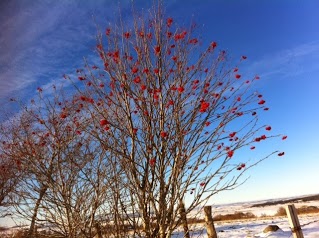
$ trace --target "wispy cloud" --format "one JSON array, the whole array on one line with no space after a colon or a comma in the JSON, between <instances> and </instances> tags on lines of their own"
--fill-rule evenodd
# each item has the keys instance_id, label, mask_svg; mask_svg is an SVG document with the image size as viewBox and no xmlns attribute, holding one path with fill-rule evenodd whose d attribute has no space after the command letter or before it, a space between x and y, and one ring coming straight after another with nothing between
<instances>
[{"instance_id":1,"label":"wispy cloud","mask_svg":"<svg viewBox=\"0 0 319 238\"><path fill-rule=\"evenodd\" d=\"M95 40L95 30L94 23L91 17L96 13L95 9L89 6L83 6L81 1L68 1L68 3L62 3L56 4L51 1L18 1L8 2L1 8L0 28L3 29L0 38L0 100L14 94L23 97L26 89L31 86L35 89L37 85L45 85L59 77L64 73L68 73L77 66L83 64L83 57L90 51ZM99 3L103 5L106 1Z\"/></svg>"},{"instance_id":2,"label":"wispy cloud","mask_svg":"<svg viewBox=\"0 0 319 238\"><path fill-rule=\"evenodd\" d=\"M253 72L258 73L263 77L272 78L289 79L297 77L303 74L307 74L319 71L319 66L317 62L319 61L319 41L315 41L299 45L289 49L285 49L279 52L272 52L269 54L264 56L251 65L249 67L249 71Z\"/></svg>"},{"instance_id":3,"label":"wispy cloud","mask_svg":"<svg viewBox=\"0 0 319 238\"><path fill-rule=\"evenodd\" d=\"M73 75L76 68L83 66L83 57L88 57L90 63L95 60L93 50L96 43L96 24L104 27L109 21L113 22L117 16L120 8L121 10L123 19L127 22L127 17L126 13L130 11L131 1L127 0L120 0L120 3L112 0L102 0L92 1L73 0L56 2L56 1L45 0L23 1L24 0L10 1L4 0L0 2L0 26L1 30L0 39L0 103L1 107L0 118L0 122L3 113L15 114L19 108L13 108L13 104L8 101L9 97L17 98L27 104L35 95L38 86L46 89L45 94L50 98L52 91L52 85L56 85L58 89L62 85L67 86L71 83L62 79L63 74Z\"/></svg>"},{"instance_id":4,"label":"wispy cloud","mask_svg":"<svg viewBox=\"0 0 319 238\"><path fill-rule=\"evenodd\" d=\"M1 28L3 32L1 39L2 45L0 59L0 67L1 71L0 78L0 96L5 96L17 90L21 90L36 80L35 69L40 59L44 53L45 48L36 46L42 33L46 33L45 26L42 21L48 22L49 27L53 27L56 23L54 11L44 17L43 12L43 7L39 6L35 7L31 5L22 10L13 5L13 2L9 2L4 11L8 10L10 8L16 9L7 13L7 18L2 21Z\"/></svg>"}]
</instances>

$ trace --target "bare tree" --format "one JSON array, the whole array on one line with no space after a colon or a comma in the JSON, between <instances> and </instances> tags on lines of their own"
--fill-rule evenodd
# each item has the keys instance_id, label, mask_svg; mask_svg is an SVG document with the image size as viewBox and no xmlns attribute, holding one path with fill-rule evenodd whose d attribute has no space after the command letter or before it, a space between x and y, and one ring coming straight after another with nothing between
<instances>
[{"instance_id":1,"label":"bare tree","mask_svg":"<svg viewBox=\"0 0 319 238\"><path fill-rule=\"evenodd\" d=\"M26 106L20 103L21 111L14 117L6 122L6 137L3 143L4 151L1 158L5 158L9 161L13 161L14 165L25 174L14 187L13 195L15 211L26 220L30 222L28 237L34 237L36 230L36 226L45 223L55 227L55 231L66 237L76 237L81 233L90 233L89 237L93 237L92 230L95 220L95 212L105 199L101 199L105 195L103 180L101 174L95 181L92 174L100 173L103 168L97 167L98 159L94 155L94 151L90 150L90 140L80 132L86 128L85 118L78 120L77 115L83 105L72 99L69 101L64 98L62 91L57 91L54 86L52 98L43 97L42 89L38 88L39 94L37 100L32 100L30 105ZM89 174L85 172L85 168L93 173ZM104 156L102 160L107 161ZM89 182L90 188L86 186ZM97 164L94 168L92 164ZM3 168L7 171L7 166Z\"/></svg>"},{"instance_id":2,"label":"bare tree","mask_svg":"<svg viewBox=\"0 0 319 238\"><path fill-rule=\"evenodd\" d=\"M63 104L59 100L58 94L56 94L54 100L50 101L42 97L42 89L39 89L39 101L32 100L30 107L26 106L20 103L21 107L21 111L12 120L11 127L7 142L10 146L6 153L9 158L16 161L25 174L24 178L15 189L15 209L23 218L30 222L28 237L32 237L35 235L36 225L39 220L38 216L43 201L49 188L50 184L54 182L53 175L56 171L57 161L63 151L70 141L70 134L65 124L60 121L65 118L65 107L62 111L58 106Z\"/></svg>"},{"instance_id":3,"label":"bare tree","mask_svg":"<svg viewBox=\"0 0 319 238\"><path fill-rule=\"evenodd\" d=\"M133 25L124 24L121 20L98 35L97 51L101 62L95 66L86 61L84 69L78 69L76 79L66 75L65 79L71 80L76 91L67 97L53 86L52 94L44 94L40 87L38 100L32 100L30 105L21 105L21 111L1 130L0 161L2 176L0 191L1 205L10 196L16 211L30 223L28 238L36 235L36 225L49 224L54 232L62 237L101 237L105 235L115 237L170 237L178 225L183 225L185 236L189 235L186 216L196 208L205 204L213 196L222 191L236 188L243 181L242 176L247 170L275 153L282 157L283 152L273 151L258 159L250 159L247 155L260 143L279 136L270 134L271 126L259 124L259 116L268 110L262 95L254 91L253 84L260 77L254 76L249 79L241 75L239 67L247 58L243 55L236 64L232 64L226 52L218 49L216 41L204 46L204 41L195 36L196 30L193 24L189 27L179 27L171 17L165 18L159 3L147 16L134 14ZM12 174L20 170L21 175L17 181ZM54 95L48 98L44 95Z\"/></svg>"},{"instance_id":4,"label":"bare tree","mask_svg":"<svg viewBox=\"0 0 319 238\"><path fill-rule=\"evenodd\" d=\"M0 217L4 217L10 214L7 210L10 205L12 204L10 199L15 188L18 184L22 177L22 173L19 169L19 162L17 161L11 160L7 156L5 152L6 148L7 148L6 143L3 139L2 141L2 145L0 147L0 200Z\"/></svg>"},{"instance_id":5,"label":"bare tree","mask_svg":"<svg viewBox=\"0 0 319 238\"><path fill-rule=\"evenodd\" d=\"M6 137L3 141L4 153L1 157L1 162L8 161L12 161L16 168L23 172L25 176L19 178L19 183L14 185L12 193L14 211L26 221L29 221L29 230L27 236L33 238L36 234L36 226L48 225L52 232L62 237L93 237L97 234L107 233L116 237L121 237L125 234L124 213L120 208L125 206L119 198L123 196L130 197L126 193L123 184L121 168L117 163L114 153L110 152L102 146L100 142L108 139L95 136L96 128L100 128L100 120L91 121L94 115L90 114L89 104L84 103L80 96L74 95L67 100L64 95L63 91L57 90L54 86L53 97L44 97L44 93L40 87L37 100L32 100L30 105L25 105L19 102L21 110L12 120L6 122L5 132ZM8 165L2 168L7 171Z\"/></svg>"},{"instance_id":6,"label":"bare tree","mask_svg":"<svg viewBox=\"0 0 319 238\"><path fill-rule=\"evenodd\" d=\"M111 153L117 160L126 177L122 182L134 201L129 205L131 210L137 209L142 221L144 237L170 237L173 231L182 222L178 212L182 202L187 199L186 215L195 208L203 204L216 193L235 188L241 182L240 177L248 169L277 152L272 152L257 160L248 160L244 157L239 156L241 152L253 150L257 144L276 136L268 134L272 127L258 124L258 117L268 109L262 95L253 91L253 83L260 78L256 76L249 79L241 75L239 67L247 58L243 55L235 66L230 63L226 50L218 50L216 41L204 47L201 39L195 36L195 29L193 25L188 28L178 26L172 18L165 18L159 6L151 12L150 17L135 15L132 26L120 22L99 35L97 49L101 62L98 66L86 64L85 70L78 70L78 79L83 85L75 83L83 101L88 104L92 122L100 120L100 127L90 132L101 143L101 147ZM108 138L101 141L101 135Z\"/></svg>"},{"instance_id":7,"label":"bare tree","mask_svg":"<svg viewBox=\"0 0 319 238\"><path fill-rule=\"evenodd\" d=\"M24 178L25 174L22 168L21 161L16 157L13 158L10 153L15 147L15 145L12 141L12 132L20 129L18 127L14 126L12 117L8 119L8 120L0 124L0 208L1 216L5 217L6 216L11 214L10 207L14 206L13 199L16 189Z\"/></svg>"}]
</instances>

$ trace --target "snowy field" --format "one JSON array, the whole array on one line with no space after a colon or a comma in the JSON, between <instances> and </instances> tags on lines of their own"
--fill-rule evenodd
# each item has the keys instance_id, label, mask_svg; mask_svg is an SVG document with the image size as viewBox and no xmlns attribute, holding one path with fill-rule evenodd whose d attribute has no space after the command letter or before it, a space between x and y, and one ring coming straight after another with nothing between
<instances>
[{"instance_id":1,"label":"snowy field","mask_svg":"<svg viewBox=\"0 0 319 238\"><path fill-rule=\"evenodd\" d=\"M261 207L256 207L252 208L252 203L244 203L238 204L216 206L212 206L213 216L219 214L227 214L237 212L251 212L257 216L257 219L234 221L215 222L218 238L260 238L264 237L273 238L284 238L293 237L287 217L272 217L264 218L260 217L266 215L273 216L277 211L279 207L285 207L289 204L284 204ZM303 233L305 238L319 238L319 213L314 214L307 214L298 216ZM204 229L204 224L198 224L191 227L191 237L203 238L207 237L205 227ZM319 201L313 201L309 202L304 202L294 203L295 207L298 208L304 206L319 206ZM271 232L263 233L263 230L269 225L276 225L281 229L275 232ZM179 238L183 238L183 232L177 230L172 237ZM203 217L200 212L197 217Z\"/></svg>"},{"instance_id":2,"label":"snowy field","mask_svg":"<svg viewBox=\"0 0 319 238\"><path fill-rule=\"evenodd\" d=\"M277 218L264 220L260 220L240 221L232 222L216 223L216 227L218 238L256 238L260 237L277 238L284 238L293 237L289 225L287 218ZM305 238L319 238L319 213L314 215L299 216L300 224L301 224L303 233ZM191 238L199 237L197 238L203 238L207 237L205 229L203 223L192 227ZM280 228L280 230L273 232L263 233L263 230L269 225L278 225ZM183 233L176 231L172 237L179 238L183 238Z\"/></svg>"},{"instance_id":3,"label":"snowy field","mask_svg":"<svg viewBox=\"0 0 319 238\"><path fill-rule=\"evenodd\" d=\"M232 214L236 212L250 212L257 216L256 219L229 221L216 221L215 225L217 232L218 238L261 238L265 237L272 238L293 238L289 225L288 219L286 216L278 217L271 217L277 213L278 207L285 207L291 203L267 206L259 207L253 207L251 206L257 203L243 203L212 206L213 216L220 214L223 215L228 214ZM313 214L302 214L298 216L303 233L305 238L319 238L319 213L315 213ZM191 231L190 233L192 238L205 238L207 237L204 223L189 226ZM319 207L319 201L302 202L301 201L293 203L297 209L304 206L314 206ZM281 229L275 232L271 232L263 233L263 230L269 225L276 225ZM173 233L172 238L183 238L184 234L181 227ZM204 218L204 214L200 209L195 213L190 215L189 217ZM4 233L13 233L12 229L9 230ZM262 201L263 202L267 202L272 200ZM257 204L261 204L260 200ZM1 238L1 231L0 236Z\"/></svg>"}]
</instances>

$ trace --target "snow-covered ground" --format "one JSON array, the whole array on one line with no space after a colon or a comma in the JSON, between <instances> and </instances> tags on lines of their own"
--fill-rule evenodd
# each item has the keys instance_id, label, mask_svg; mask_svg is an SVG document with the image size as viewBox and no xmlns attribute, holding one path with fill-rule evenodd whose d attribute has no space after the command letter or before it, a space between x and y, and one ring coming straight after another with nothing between
<instances>
[{"instance_id":1,"label":"snow-covered ground","mask_svg":"<svg viewBox=\"0 0 319 238\"><path fill-rule=\"evenodd\" d=\"M259 218L256 219L233 221L215 222L218 238L260 238L264 237L273 238L284 238L293 237L292 234L287 217L274 217L262 218L261 216L267 215L270 216L275 215L279 207L285 207L289 204L284 204L261 207L256 207L252 208L252 203L244 203L240 204L234 204L228 205L212 206L213 215L222 214L227 214L237 212L251 212ZM319 238L319 213L314 214L298 215L300 223L305 238ZM191 227L191 237L203 238L207 237L204 224L198 224ZM312 201L310 202L303 202L295 203L296 208L304 206L319 206L319 201ZM263 230L269 225L276 225L281 229L274 232L263 233ZM173 237L178 238L182 238L184 234L181 230L174 233ZM203 217L200 211L197 216L199 218Z\"/></svg>"},{"instance_id":2,"label":"snow-covered ground","mask_svg":"<svg viewBox=\"0 0 319 238\"><path fill-rule=\"evenodd\" d=\"M250 203L242 203L212 206L213 216L220 214L223 215L228 214L232 214L236 212L250 212L257 216L257 219L230 221L225 221L215 222L218 238L265 238L263 237L272 238L293 238L287 217L269 217L275 215L279 207L285 207L289 204L283 204L260 207L251 207L254 203L248 202ZM319 238L319 213L312 214L298 215L300 223L305 238ZM192 238L206 238L207 236L205 226L204 224L198 224L190 226ZM314 206L319 207L319 201L313 201L309 202L298 202L293 204L298 208L304 206ZM269 225L276 225L281 229L274 232L263 233L263 230ZM181 227L173 233L172 238L183 238L184 234ZM198 218L203 218L204 214L201 210L196 211L188 217L196 216ZM11 230L6 232L13 232L12 228ZM266 218L265 216L270 216Z\"/></svg>"},{"instance_id":3,"label":"snow-covered ground","mask_svg":"<svg viewBox=\"0 0 319 238\"><path fill-rule=\"evenodd\" d=\"M259 220L241 221L217 223L215 225L217 232L218 238L260 238L264 237L273 238L284 238L293 237L289 225L287 218L276 218L268 220ZM305 238L319 238L319 214L313 215L299 216L299 218L302 228L303 233ZM199 224L192 227L191 236L193 238L197 237L199 238L203 238L207 237L205 227L204 229L204 224ZM263 233L263 230L269 225L278 225L280 228L280 230L273 232ZM184 234L180 231L176 231L172 237L178 238L182 238Z\"/></svg>"}]
</instances>

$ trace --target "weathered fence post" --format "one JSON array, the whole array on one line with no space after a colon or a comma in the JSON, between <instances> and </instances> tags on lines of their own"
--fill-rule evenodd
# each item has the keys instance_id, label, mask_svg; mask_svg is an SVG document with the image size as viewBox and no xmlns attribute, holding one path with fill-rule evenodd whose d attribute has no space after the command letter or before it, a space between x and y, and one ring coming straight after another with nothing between
<instances>
[{"instance_id":1,"label":"weathered fence post","mask_svg":"<svg viewBox=\"0 0 319 238\"><path fill-rule=\"evenodd\" d=\"M217 234L215 229L212 215L212 211L211 206L206 206L204 207L205 219L207 233L207 237L210 238L217 238Z\"/></svg>"},{"instance_id":2,"label":"weathered fence post","mask_svg":"<svg viewBox=\"0 0 319 238\"><path fill-rule=\"evenodd\" d=\"M97 232L97 238L103 238L101 227L99 223L97 221L95 224L96 234Z\"/></svg>"},{"instance_id":3,"label":"weathered fence post","mask_svg":"<svg viewBox=\"0 0 319 238\"><path fill-rule=\"evenodd\" d=\"M190 238L190 236L188 226L186 212L184 203L181 200L180 205L180 214L182 222L182 224L184 232L184 238Z\"/></svg>"},{"instance_id":4,"label":"weathered fence post","mask_svg":"<svg viewBox=\"0 0 319 238\"><path fill-rule=\"evenodd\" d=\"M288 205L286 208L286 210L288 218L292 233L294 238L304 238L300 225L296 209L294 205L292 204L293 205Z\"/></svg>"}]
</instances>

